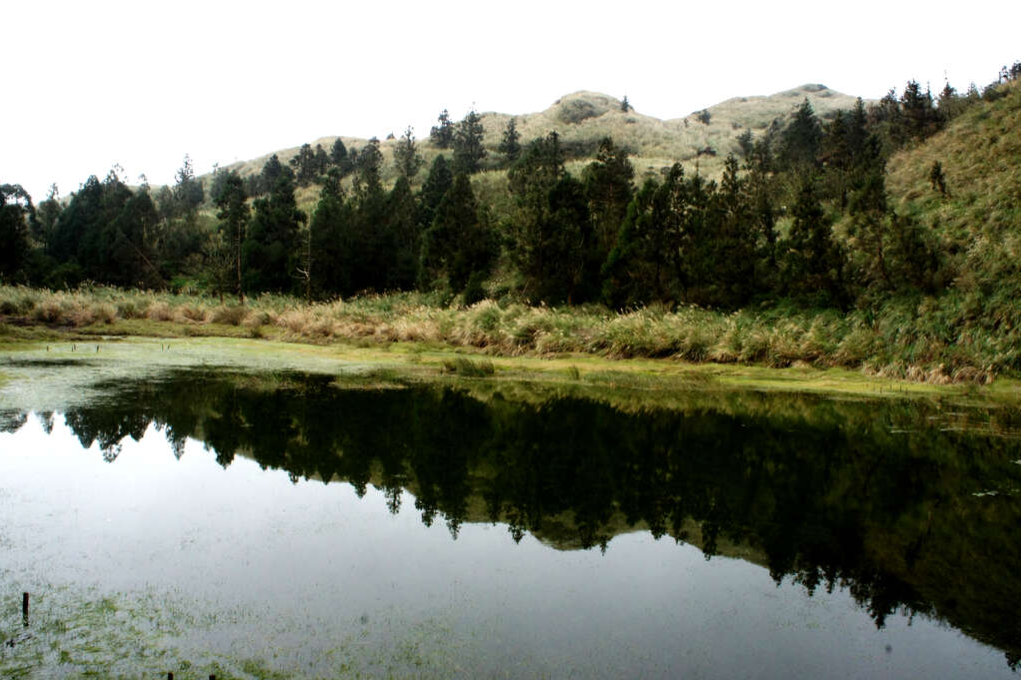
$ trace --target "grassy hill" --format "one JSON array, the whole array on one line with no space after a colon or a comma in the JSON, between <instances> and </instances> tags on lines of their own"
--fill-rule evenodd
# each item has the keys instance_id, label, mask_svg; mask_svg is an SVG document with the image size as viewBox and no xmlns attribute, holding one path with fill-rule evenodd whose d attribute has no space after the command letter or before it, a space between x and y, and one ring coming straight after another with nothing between
<instances>
[{"instance_id":1,"label":"grassy hill","mask_svg":"<svg viewBox=\"0 0 1021 680\"><path fill-rule=\"evenodd\" d=\"M718 175L726 155L738 149L737 138L747 129L760 135L775 121L783 121L807 98L819 116L825 118L837 110L852 108L855 98L816 84L807 84L787 91L767 96L736 97L707 108L709 124L701 123L696 112L680 118L663 120L632 110L624 113L619 99L600 93L581 91L563 96L544 111L521 114L486 112L481 114L490 171L498 169L502 160L497 149L508 121L514 116L523 144L556 130L575 161L568 169L578 170L596 152L600 138L611 136L617 144L629 148L638 175L655 172L681 161L688 171L694 171L697 163L699 171L710 176ZM258 173L273 153L286 163L298 153L299 147L292 147L228 166L239 171L242 176ZM385 162L384 180L393 180L392 157L396 140L385 140L380 143ZM429 144L427 131L419 131L421 152L427 164L442 151ZM362 148L368 140L340 135L346 147ZM309 142L313 147L319 143L328 150L338 137L326 136ZM485 185L495 180L481 176L475 182ZM418 179L424 179L425 168Z\"/></svg>"},{"instance_id":2,"label":"grassy hill","mask_svg":"<svg viewBox=\"0 0 1021 680\"><path fill-rule=\"evenodd\" d=\"M973 105L950 123L946 129L918 145L895 154L888 164L888 189L897 211L913 215L938 235L944 251L952 254L955 269L959 272L953 284L954 293L975 309L962 322L993 323L1016 329L1021 319L1016 301L1021 294L1021 130L1021 80L999 85L999 99ZM945 197L929 181L930 170L937 161L942 165L948 193Z\"/></svg>"}]
</instances>

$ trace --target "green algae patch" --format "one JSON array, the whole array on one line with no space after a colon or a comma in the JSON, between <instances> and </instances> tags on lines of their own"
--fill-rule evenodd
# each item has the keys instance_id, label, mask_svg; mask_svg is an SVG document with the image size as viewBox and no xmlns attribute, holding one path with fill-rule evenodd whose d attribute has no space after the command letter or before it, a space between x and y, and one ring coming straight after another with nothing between
<instances>
[{"instance_id":1,"label":"green algae patch","mask_svg":"<svg viewBox=\"0 0 1021 680\"><path fill-rule=\"evenodd\" d=\"M214 367L255 373L293 371L331 375L348 387L358 384L368 388L393 387L412 382L481 383L538 383L588 386L590 392L640 391L650 403L675 391L772 391L870 398L932 398L975 403L1021 403L1021 388L1017 381L1001 378L988 385L961 384L945 385L890 379L843 369L821 369L805 366L784 368L704 363L694 364L672 359L637 359L617 360L589 355L564 355L548 358L529 356L509 357L446 349L422 343L359 343L305 344L258 338L200 337L150 337L98 335L53 339L20 339L0 345L0 408L55 409L96 397L96 385L160 375L162 371L181 368Z\"/></svg>"}]
</instances>

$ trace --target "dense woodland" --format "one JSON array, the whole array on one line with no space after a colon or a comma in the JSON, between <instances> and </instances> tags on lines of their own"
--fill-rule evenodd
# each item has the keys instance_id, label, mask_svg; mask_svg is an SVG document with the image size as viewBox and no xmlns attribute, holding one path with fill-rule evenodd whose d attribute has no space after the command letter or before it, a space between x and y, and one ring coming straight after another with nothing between
<instances>
[{"instance_id":1,"label":"dense woodland","mask_svg":"<svg viewBox=\"0 0 1021 680\"><path fill-rule=\"evenodd\" d=\"M851 309L891 295L938 295L960 277L967 264L951 244L915 215L894 211L886 186L886 162L894 152L930 137L969 109L999 99L1021 75L1021 62L1003 70L995 84L959 93L948 84L937 96L913 81L874 104L862 103L822 121L807 102L761 135L742 134L739 154L729 156L718 181L675 166L638 181L627 150L606 137L582 173L565 171L568 155L557 131L523 144L511 118L498 149L485 148L480 115L473 111L455 123L444 110L426 142L417 142L410 127L397 142L393 161L398 179L389 187L382 182L383 158L378 139L349 150L340 139L328 150L306 144L288 165L273 155L258 174L242 177L236 171L218 170L203 185L186 157L171 187L128 186L116 171L86 180L77 191L62 200L55 187L37 207L19 185L0 186L0 275L3 281L62 288L88 281L149 290L177 286L183 281L222 295L244 296L268 292L292 293L311 299L411 289L440 291L445 298L468 304L488 296L509 296L536 303L601 303L617 309L653 303L694 304L727 310L784 299L803 306ZM506 169L507 200L482 205L471 181L489 154ZM937 160L929 169L931 191L949 200L953 189ZM308 212L300 210L295 195L298 186L319 186L318 203ZM423 168L421 143L444 151Z\"/></svg>"}]
</instances>

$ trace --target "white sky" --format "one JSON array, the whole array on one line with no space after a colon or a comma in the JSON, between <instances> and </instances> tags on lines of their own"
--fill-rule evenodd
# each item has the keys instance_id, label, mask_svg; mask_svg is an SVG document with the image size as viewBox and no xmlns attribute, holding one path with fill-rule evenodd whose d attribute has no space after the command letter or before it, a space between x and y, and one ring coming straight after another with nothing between
<instances>
[{"instance_id":1,"label":"white sky","mask_svg":"<svg viewBox=\"0 0 1021 680\"><path fill-rule=\"evenodd\" d=\"M0 183L21 183L39 203L53 181L65 196L93 173L101 177L117 162L131 183L143 172L153 185L170 182L188 152L198 172L335 134L382 138L411 124L421 140L444 107L457 119L474 103L479 110L520 114L545 109L560 96L583 88L628 98L639 112L661 118L679 117L734 96L769 94L813 81L846 93L875 99L912 78L939 91L945 74L959 90L995 80L999 68L1021 59L1021 2L1009 0L958 2L762 2L648 2L468 1L422 2L190 1L9 1L0 8L0 59L6 74L0 109Z\"/></svg>"}]
</instances>

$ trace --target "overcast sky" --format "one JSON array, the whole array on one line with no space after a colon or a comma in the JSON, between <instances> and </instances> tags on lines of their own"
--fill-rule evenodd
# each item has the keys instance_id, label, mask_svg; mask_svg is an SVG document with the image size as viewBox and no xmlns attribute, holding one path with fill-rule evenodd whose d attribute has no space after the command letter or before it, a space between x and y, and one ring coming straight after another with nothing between
<instances>
[{"instance_id":1,"label":"overcast sky","mask_svg":"<svg viewBox=\"0 0 1021 680\"><path fill-rule=\"evenodd\" d=\"M443 107L458 119L470 108L519 114L545 109L561 95L583 89L627 97L639 112L661 118L679 117L734 96L769 94L813 81L852 95L875 98L913 78L939 91L946 75L958 89L995 80L999 68L1021 59L1021 2L1014 0L955 2L697 2L461 2L308 2L297 0L233 2L201 1L61 2L33 1L4 3L0 57L6 73L0 117L0 183L21 183L39 203L53 181L65 196L92 174L103 177L116 162L131 183L143 172L152 184L169 183L188 152L198 172L334 134L384 137L411 124L422 139Z\"/></svg>"}]
</instances>

